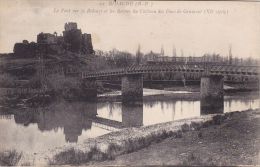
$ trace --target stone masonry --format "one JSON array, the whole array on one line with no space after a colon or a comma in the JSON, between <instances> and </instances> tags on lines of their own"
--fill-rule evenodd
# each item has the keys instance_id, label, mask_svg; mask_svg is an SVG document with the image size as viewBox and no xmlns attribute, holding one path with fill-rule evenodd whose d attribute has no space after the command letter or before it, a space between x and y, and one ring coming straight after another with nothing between
<instances>
[{"instance_id":1,"label":"stone masonry","mask_svg":"<svg viewBox=\"0 0 260 167\"><path fill-rule=\"evenodd\" d=\"M125 102L137 101L142 100L143 96L143 79L142 74L137 74L133 75L126 75L122 77L122 101Z\"/></svg>"},{"instance_id":2,"label":"stone masonry","mask_svg":"<svg viewBox=\"0 0 260 167\"><path fill-rule=\"evenodd\" d=\"M224 81L223 76L216 75L212 75L210 76L205 76L201 78L201 86L200 90L201 102L201 106L200 106L202 114L210 112L214 113L218 113L223 112L224 104L224 92L223 85Z\"/></svg>"}]
</instances>

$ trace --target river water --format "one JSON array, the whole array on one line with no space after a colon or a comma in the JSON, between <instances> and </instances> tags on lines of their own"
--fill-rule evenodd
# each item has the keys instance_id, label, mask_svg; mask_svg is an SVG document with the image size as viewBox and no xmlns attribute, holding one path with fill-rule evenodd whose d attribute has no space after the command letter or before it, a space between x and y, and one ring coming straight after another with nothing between
<instances>
[{"instance_id":1,"label":"river water","mask_svg":"<svg viewBox=\"0 0 260 167\"><path fill-rule=\"evenodd\" d=\"M30 108L18 109L7 112L0 112L0 125L1 129L0 134L0 150L13 149L34 153L39 151L61 146L69 143L73 145L78 142L82 142L87 139L99 136L126 127L137 127L178 120L188 118L196 117L201 115L200 108L200 101L196 100L153 100L129 105L123 104L120 102L100 102L96 103L76 102L67 103L63 101L55 102L48 106L31 109ZM260 102L259 98L254 98L251 96L235 96L231 97L225 97L223 112L243 111L243 110L259 108Z\"/></svg>"}]
</instances>

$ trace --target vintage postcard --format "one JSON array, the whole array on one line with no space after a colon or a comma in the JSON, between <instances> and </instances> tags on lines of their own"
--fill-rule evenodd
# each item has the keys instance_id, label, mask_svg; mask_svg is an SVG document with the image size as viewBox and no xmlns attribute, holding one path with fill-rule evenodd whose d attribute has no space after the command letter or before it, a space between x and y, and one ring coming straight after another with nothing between
<instances>
[{"instance_id":1,"label":"vintage postcard","mask_svg":"<svg viewBox=\"0 0 260 167\"><path fill-rule=\"evenodd\" d=\"M183 1L83 0L0 0L0 166L47 166L51 165L110 166L151 166L155 165L184 166L217 166L260 165L259 117L260 111L259 85L260 53L260 3L248 1Z\"/></svg>"}]
</instances>

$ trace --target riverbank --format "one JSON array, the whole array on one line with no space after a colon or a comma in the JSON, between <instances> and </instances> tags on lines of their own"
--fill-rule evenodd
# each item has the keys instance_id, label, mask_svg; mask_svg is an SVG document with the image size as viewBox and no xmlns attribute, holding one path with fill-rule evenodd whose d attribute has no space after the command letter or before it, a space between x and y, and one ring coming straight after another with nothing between
<instances>
[{"instance_id":1,"label":"riverbank","mask_svg":"<svg viewBox=\"0 0 260 167\"><path fill-rule=\"evenodd\" d=\"M200 92L192 91L188 91L188 89L184 90L173 90L175 91L170 90L166 90L150 89L144 88L143 91L143 101L164 100L177 100L175 99L182 100L200 100ZM122 101L121 91L114 91L112 92L107 93L100 95L98 95L97 101L100 102L111 102ZM240 98L246 96L250 95L252 97L258 98L259 96L259 92L257 91L243 91L239 90L231 91L227 91L225 90L224 94L224 98L227 99L231 97L235 97L236 96Z\"/></svg>"},{"instance_id":2,"label":"riverbank","mask_svg":"<svg viewBox=\"0 0 260 167\"><path fill-rule=\"evenodd\" d=\"M171 140L176 141L175 146L169 148L175 148L176 151L182 148L176 149L177 145L186 145L190 142L188 145L190 150L194 150L198 149L198 140L193 144L193 140L185 141L190 137L185 137L186 135L190 136L189 133L198 133L197 136L201 136L198 134L202 129L202 135L204 140L214 139L220 132L212 132L215 128L224 127L230 123L232 128L234 128L232 124L243 130L243 126L247 127L249 126L243 124L247 122L256 123L259 119L260 110L251 110L242 112L228 113L220 115L205 115L200 117L159 124L138 128L127 128L117 131L95 138L86 139L83 143L72 144L68 144L64 146L55 148L45 151L34 153L33 155L23 154L18 164L19 165L29 164L32 165L61 164L92 164L96 165L117 164L131 162L131 157L129 153L134 152L138 154L140 149L154 147L159 142L163 143L171 139ZM213 149L214 144L207 143L209 144L202 146L203 150L208 148ZM258 124L251 124L249 125L256 130L251 132L255 134L255 131L259 129ZM237 133L236 129L231 129L227 134L235 135L231 133ZM164 162L163 160L168 161L165 159L159 159L156 164ZM151 150L150 154L155 154L158 150ZM138 156L143 157L143 161L139 162L147 161L146 156L140 156L141 154ZM242 140L244 136L238 136L238 138ZM250 136L250 138L257 139L256 136ZM105 161L109 159L115 159L115 161ZM195 155L191 154L191 159L193 159ZM186 141L187 142L177 144L178 142ZM176 161L177 164L183 164L179 161ZM185 154L189 155L190 152L185 153L185 150L183 150ZM162 152L162 155L167 156L167 154ZM230 140L233 142L237 142L237 140ZM228 145L223 145L230 149ZM103 161L105 162L97 162L95 161ZM221 145L221 142L216 144ZM207 144L205 140L203 143ZM154 161L150 162L154 164ZM137 166L139 164L135 162ZM250 118L250 120L246 119ZM119 159L123 157L123 159ZM134 163L130 165L134 165Z\"/></svg>"},{"instance_id":3,"label":"riverbank","mask_svg":"<svg viewBox=\"0 0 260 167\"><path fill-rule=\"evenodd\" d=\"M226 166L235 165L259 165L260 135L260 110L232 113L228 118L223 120L217 124L213 124L205 128L201 128L197 130L184 133L181 138L170 137L159 143L155 143L144 149L128 154L118 156L112 161L89 163L95 166L100 165L129 165L133 166L154 165L218 165L222 165Z\"/></svg>"}]
</instances>

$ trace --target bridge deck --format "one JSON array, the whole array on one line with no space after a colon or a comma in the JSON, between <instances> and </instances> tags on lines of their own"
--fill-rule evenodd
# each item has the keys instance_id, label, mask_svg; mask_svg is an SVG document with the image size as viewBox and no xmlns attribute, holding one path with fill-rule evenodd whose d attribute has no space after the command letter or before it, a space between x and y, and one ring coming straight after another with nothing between
<instances>
[{"instance_id":1,"label":"bridge deck","mask_svg":"<svg viewBox=\"0 0 260 167\"><path fill-rule=\"evenodd\" d=\"M209 74L222 75L237 75L254 76L258 76L259 66L245 66L223 65L213 65L209 66L197 65L191 64L193 65L169 65L165 64L167 65L135 65L125 68L109 70L94 72L91 73L87 72L82 72L81 74L81 78L93 78L109 76L117 76L131 74L139 74L156 73L171 72L192 73L203 73L207 71Z\"/></svg>"}]
</instances>

